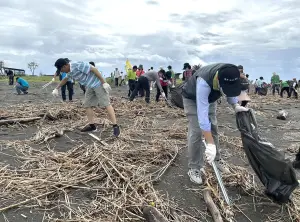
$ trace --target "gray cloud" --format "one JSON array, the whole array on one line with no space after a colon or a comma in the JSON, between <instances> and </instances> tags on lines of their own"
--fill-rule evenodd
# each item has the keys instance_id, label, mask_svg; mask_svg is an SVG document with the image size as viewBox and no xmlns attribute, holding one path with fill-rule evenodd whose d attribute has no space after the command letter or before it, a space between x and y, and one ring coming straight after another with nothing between
<instances>
[{"instance_id":1,"label":"gray cloud","mask_svg":"<svg viewBox=\"0 0 300 222\"><path fill-rule=\"evenodd\" d=\"M159 2L153 0L149 0L145 2L149 5L159 5Z\"/></svg>"},{"instance_id":2,"label":"gray cloud","mask_svg":"<svg viewBox=\"0 0 300 222\"><path fill-rule=\"evenodd\" d=\"M0 1L0 31L1 35L0 50L1 58L9 64L18 68L27 68L27 62L34 61L40 63L39 70L50 74L54 71L53 62L60 57L68 57L73 60L96 61L108 74L116 65L123 69L126 58L129 58L132 64L144 63L145 68L152 66L157 67L171 65L180 71L184 62L197 63L203 61L208 63L213 62L228 62L244 65L246 71L251 72L251 76L268 75L277 70L286 76L292 75L299 70L300 34L299 24L300 2L295 0L283 1L275 3L268 0L263 2L256 0L245 3L236 3L231 7L223 9L216 4L211 11L204 6L199 8L191 6L195 3L191 0L169 4L168 1L163 1L127 2L116 0L100 3L93 0L80 1L52 0L39 1L35 0L12 0L8 1ZM135 5L139 10L135 13L131 8L127 10L128 5ZM149 7L149 5L159 5L159 7ZM190 8L183 8L188 4ZM233 4L230 0L227 5Z\"/></svg>"}]
</instances>

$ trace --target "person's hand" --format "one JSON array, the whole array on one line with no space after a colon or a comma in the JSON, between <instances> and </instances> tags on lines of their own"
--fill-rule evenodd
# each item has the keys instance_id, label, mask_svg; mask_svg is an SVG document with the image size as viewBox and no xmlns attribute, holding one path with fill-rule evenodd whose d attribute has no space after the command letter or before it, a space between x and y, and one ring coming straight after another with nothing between
<instances>
[{"instance_id":1,"label":"person's hand","mask_svg":"<svg viewBox=\"0 0 300 222\"><path fill-rule=\"evenodd\" d=\"M111 87L108 83L104 82L106 83L103 83L103 87L108 94L111 89Z\"/></svg>"},{"instance_id":2,"label":"person's hand","mask_svg":"<svg viewBox=\"0 0 300 222\"><path fill-rule=\"evenodd\" d=\"M59 95L58 91L59 90L55 88L52 92L52 95L57 97Z\"/></svg>"},{"instance_id":3,"label":"person's hand","mask_svg":"<svg viewBox=\"0 0 300 222\"><path fill-rule=\"evenodd\" d=\"M52 78L52 82L55 82L55 78Z\"/></svg>"},{"instance_id":4,"label":"person's hand","mask_svg":"<svg viewBox=\"0 0 300 222\"><path fill-rule=\"evenodd\" d=\"M161 93L161 94L163 98L166 98L166 96L164 92Z\"/></svg>"},{"instance_id":5,"label":"person's hand","mask_svg":"<svg viewBox=\"0 0 300 222\"><path fill-rule=\"evenodd\" d=\"M206 148L205 152L206 158L209 164L213 164L212 163L214 160L216 156L216 145L212 144L206 144Z\"/></svg>"},{"instance_id":6,"label":"person's hand","mask_svg":"<svg viewBox=\"0 0 300 222\"><path fill-rule=\"evenodd\" d=\"M175 88L175 85L172 85L171 88Z\"/></svg>"}]
</instances>

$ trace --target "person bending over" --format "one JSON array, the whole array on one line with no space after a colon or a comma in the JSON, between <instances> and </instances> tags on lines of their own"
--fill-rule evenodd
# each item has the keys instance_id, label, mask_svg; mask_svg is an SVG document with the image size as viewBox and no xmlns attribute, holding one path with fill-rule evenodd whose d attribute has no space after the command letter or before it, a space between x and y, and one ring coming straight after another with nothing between
<instances>
[{"instance_id":1,"label":"person bending over","mask_svg":"<svg viewBox=\"0 0 300 222\"><path fill-rule=\"evenodd\" d=\"M105 107L108 113L110 119L113 124L113 132L114 136L119 137L120 131L115 115L114 109L110 103L109 92L111 89L110 84L106 83L100 72L92 65L88 63L80 61L81 62L71 62L63 58L59 58L55 63L55 67L57 68L57 73L64 72L68 73L67 75L53 91L52 94L57 97L58 93L58 89L62 86L67 82L69 78L76 80L81 84L86 86L87 89L85 95L84 108L85 106L89 124L80 131L85 132L97 131L94 120L94 113L92 108L98 106Z\"/></svg>"}]
</instances>

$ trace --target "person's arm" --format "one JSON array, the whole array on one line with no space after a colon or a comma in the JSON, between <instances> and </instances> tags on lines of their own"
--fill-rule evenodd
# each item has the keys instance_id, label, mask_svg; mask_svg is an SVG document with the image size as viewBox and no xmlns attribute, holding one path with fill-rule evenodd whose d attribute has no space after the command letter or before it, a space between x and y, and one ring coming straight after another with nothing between
<instances>
[{"instance_id":1,"label":"person's arm","mask_svg":"<svg viewBox=\"0 0 300 222\"><path fill-rule=\"evenodd\" d=\"M200 128L202 131L205 138L207 144L214 144L214 142L211 131L211 123L209 120L209 105L208 98L211 91L211 89L209 85L202 78L198 78L197 80L196 87L196 94L197 112L198 120Z\"/></svg>"},{"instance_id":2,"label":"person's arm","mask_svg":"<svg viewBox=\"0 0 300 222\"><path fill-rule=\"evenodd\" d=\"M98 69L93 66L91 66L90 69L90 71L94 73L98 78L101 82L103 84L107 82L105 80L101 74L98 70Z\"/></svg>"},{"instance_id":3,"label":"person's arm","mask_svg":"<svg viewBox=\"0 0 300 222\"><path fill-rule=\"evenodd\" d=\"M62 86L66 84L68 80L68 76L67 76L62 80L61 81L57 87L55 88L58 89L62 87Z\"/></svg>"},{"instance_id":4,"label":"person's arm","mask_svg":"<svg viewBox=\"0 0 300 222\"><path fill-rule=\"evenodd\" d=\"M158 87L160 91L160 92L164 93L164 92L161 85L160 81L160 77L159 77L158 73L155 73L156 77L155 80Z\"/></svg>"}]
</instances>

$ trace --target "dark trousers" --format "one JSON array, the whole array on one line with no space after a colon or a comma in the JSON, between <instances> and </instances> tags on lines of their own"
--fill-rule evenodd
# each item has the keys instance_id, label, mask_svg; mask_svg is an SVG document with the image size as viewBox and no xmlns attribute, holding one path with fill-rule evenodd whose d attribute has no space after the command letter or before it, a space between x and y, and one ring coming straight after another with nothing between
<instances>
[{"instance_id":1,"label":"dark trousers","mask_svg":"<svg viewBox=\"0 0 300 222\"><path fill-rule=\"evenodd\" d=\"M135 80L128 80L129 89L128 96L129 97L130 97L135 88L136 82Z\"/></svg>"},{"instance_id":2,"label":"dark trousers","mask_svg":"<svg viewBox=\"0 0 300 222\"><path fill-rule=\"evenodd\" d=\"M82 85L79 83L80 88L84 93L85 95L86 90L84 85Z\"/></svg>"},{"instance_id":3,"label":"dark trousers","mask_svg":"<svg viewBox=\"0 0 300 222\"><path fill-rule=\"evenodd\" d=\"M290 96L292 96L292 95L296 98L298 98L298 92L296 91L297 90L292 87L290 87Z\"/></svg>"},{"instance_id":4,"label":"dark trousers","mask_svg":"<svg viewBox=\"0 0 300 222\"><path fill-rule=\"evenodd\" d=\"M272 94L275 95L275 89L277 92L279 96L279 89L280 85L278 84L273 84L272 87Z\"/></svg>"},{"instance_id":5,"label":"dark trousers","mask_svg":"<svg viewBox=\"0 0 300 222\"><path fill-rule=\"evenodd\" d=\"M66 101L66 87L68 91L69 101L72 101L73 91L73 83L68 81L66 84L61 87L62 97L63 101Z\"/></svg>"},{"instance_id":6,"label":"dark trousers","mask_svg":"<svg viewBox=\"0 0 300 222\"><path fill-rule=\"evenodd\" d=\"M146 92L145 100L148 104L150 101L150 86L149 82L147 78L143 76L141 76L138 80L136 84L135 88L130 97L130 101L134 101L133 100L137 95L140 90L142 90Z\"/></svg>"},{"instance_id":7,"label":"dark trousers","mask_svg":"<svg viewBox=\"0 0 300 222\"><path fill-rule=\"evenodd\" d=\"M122 79L119 85L120 86L122 86L122 84L125 84L125 79Z\"/></svg>"},{"instance_id":8,"label":"dark trousers","mask_svg":"<svg viewBox=\"0 0 300 222\"><path fill-rule=\"evenodd\" d=\"M9 85L14 85L14 76L9 76Z\"/></svg>"},{"instance_id":9,"label":"dark trousers","mask_svg":"<svg viewBox=\"0 0 300 222\"><path fill-rule=\"evenodd\" d=\"M115 78L115 86L116 86L120 85L117 83L119 82L119 78Z\"/></svg>"},{"instance_id":10,"label":"dark trousers","mask_svg":"<svg viewBox=\"0 0 300 222\"><path fill-rule=\"evenodd\" d=\"M283 97L283 92L286 91L288 95L288 98L291 96L290 93L289 87L284 87L281 89L280 96Z\"/></svg>"},{"instance_id":11,"label":"dark trousers","mask_svg":"<svg viewBox=\"0 0 300 222\"><path fill-rule=\"evenodd\" d=\"M156 85L157 92L156 97L156 102L160 101L159 100L159 98L161 94L161 92L158 86ZM166 96L167 99L168 97L168 86L162 86L162 88Z\"/></svg>"}]
</instances>

